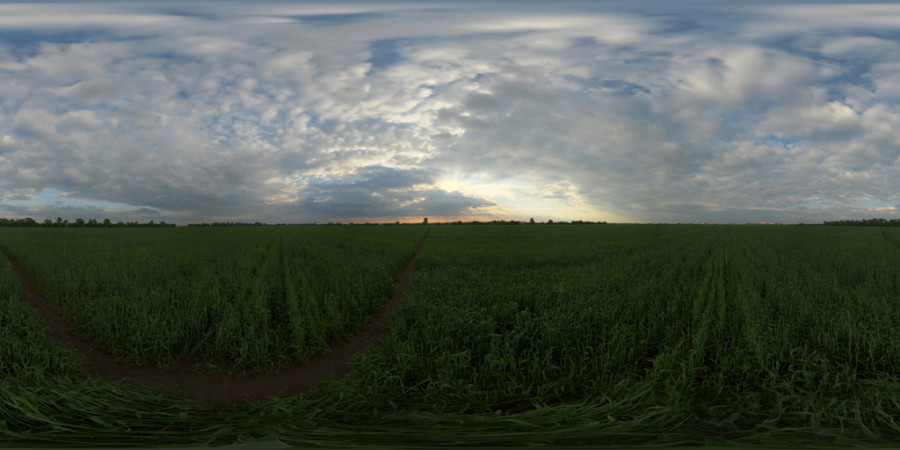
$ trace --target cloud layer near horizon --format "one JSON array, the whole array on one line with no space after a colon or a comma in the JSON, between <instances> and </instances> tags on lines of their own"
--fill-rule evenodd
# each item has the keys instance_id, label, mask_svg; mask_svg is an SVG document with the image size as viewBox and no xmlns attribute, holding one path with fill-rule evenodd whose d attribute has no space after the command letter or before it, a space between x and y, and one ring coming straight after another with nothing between
<instances>
[{"instance_id":1,"label":"cloud layer near horizon","mask_svg":"<svg viewBox=\"0 0 900 450\"><path fill-rule=\"evenodd\" d=\"M664 2L592 3L367 3L196 3L0 3L0 217L86 217L167 221L256 220L275 222L481 218L678 222L817 221L851 217L897 217L900 195L900 5L790 4L700 2L678 5Z\"/></svg>"}]
</instances>

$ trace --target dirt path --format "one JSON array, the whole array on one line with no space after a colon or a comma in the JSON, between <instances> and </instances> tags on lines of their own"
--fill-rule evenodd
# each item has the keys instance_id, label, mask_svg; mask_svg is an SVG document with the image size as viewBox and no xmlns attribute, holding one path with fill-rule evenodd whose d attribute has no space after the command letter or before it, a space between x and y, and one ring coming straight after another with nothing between
<instances>
[{"instance_id":1,"label":"dirt path","mask_svg":"<svg viewBox=\"0 0 900 450\"><path fill-rule=\"evenodd\" d=\"M150 366L132 366L121 363L109 352L76 333L72 326L63 318L59 309L50 303L25 273L17 262L10 259L22 283L25 301L40 315L54 340L75 349L76 353L83 357L82 366L86 371L106 378L131 380L195 399L224 404L259 400L275 395L289 395L307 391L332 378L337 378L350 371L349 361L355 355L380 342L387 332L390 320L399 307L400 302L412 277L415 261L424 244L424 236L417 247L413 256L396 280L393 293L380 310L372 314L367 323L355 334L332 347L329 353L321 357L292 366L275 373L253 373L237 377L228 377L221 374L197 372L189 361L179 361L166 369Z\"/></svg>"}]
</instances>

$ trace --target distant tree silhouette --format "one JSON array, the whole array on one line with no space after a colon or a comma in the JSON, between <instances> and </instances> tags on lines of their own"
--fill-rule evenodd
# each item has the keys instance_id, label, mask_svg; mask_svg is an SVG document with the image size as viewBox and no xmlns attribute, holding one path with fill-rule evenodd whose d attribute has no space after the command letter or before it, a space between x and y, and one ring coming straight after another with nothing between
<instances>
[{"instance_id":1,"label":"distant tree silhouette","mask_svg":"<svg viewBox=\"0 0 900 450\"><path fill-rule=\"evenodd\" d=\"M826 221L822 224L829 226L877 226L896 227L900 226L900 219L871 218L872 219L850 220Z\"/></svg>"}]
</instances>

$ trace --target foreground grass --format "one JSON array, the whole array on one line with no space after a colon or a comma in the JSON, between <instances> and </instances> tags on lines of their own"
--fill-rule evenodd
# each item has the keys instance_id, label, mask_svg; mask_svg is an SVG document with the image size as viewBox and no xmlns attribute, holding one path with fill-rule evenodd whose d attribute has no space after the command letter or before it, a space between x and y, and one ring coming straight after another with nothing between
<instances>
[{"instance_id":1,"label":"foreground grass","mask_svg":"<svg viewBox=\"0 0 900 450\"><path fill-rule=\"evenodd\" d=\"M900 350L899 235L893 230L814 227L692 227L688 226L456 227L433 227L407 295L383 346L356 360L351 374L314 392L230 409L165 396L127 384L96 379L78 371L76 358L51 343L32 313L21 301L18 283L7 262L0 262L0 440L11 445L64 446L226 444L272 436L293 445L585 445L734 443L745 444L888 444L900 438Z\"/></svg>"}]
</instances>

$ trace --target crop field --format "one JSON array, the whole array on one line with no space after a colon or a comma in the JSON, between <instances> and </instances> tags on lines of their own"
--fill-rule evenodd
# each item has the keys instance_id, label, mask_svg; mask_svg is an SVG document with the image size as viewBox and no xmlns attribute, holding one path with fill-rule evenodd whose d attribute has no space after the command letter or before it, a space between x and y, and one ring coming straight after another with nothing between
<instances>
[{"instance_id":1,"label":"crop field","mask_svg":"<svg viewBox=\"0 0 900 450\"><path fill-rule=\"evenodd\" d=\"M533 225L338 226L157 229L0 229L0 249L20 267L77 332L115 356L125 366L163 367L187 359L196 371L239 377L278 370L326 356L379 310L421 242L412 277L386 335L352 361L350 373L301 394L224 405L141 383L98 376L82 367L78 353L57 343L24 299L24 288L10 260L0 259L0 445L118 445L221 444L267 439L298 445L505 445L550 444L562 445L728 443L757 444L887 444L900 438L900 229L876 227L640 225Z\"/></svg>"},{"instance_id":2,"label":"crop field","mask_svg":"<svg viewBox=\"0 0 900 450\"><path fill-rule=\"evenodd\" d=\"M366 230L319 227L311 234L301 229L279 229L91 230L59 230L53 233L12 230L3 243L10 256L24 265L39 287L89 337L110 348L126 362L167 364L180 357L193 358L212 368L233 371L273 369L290 359L307 359L322 353L328 342L359 326L391 291L394 277L402 268L424 233L423 229L376 228Z\"/></svg>"}]
</instances>

